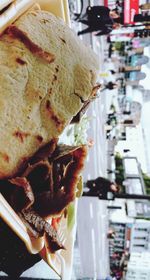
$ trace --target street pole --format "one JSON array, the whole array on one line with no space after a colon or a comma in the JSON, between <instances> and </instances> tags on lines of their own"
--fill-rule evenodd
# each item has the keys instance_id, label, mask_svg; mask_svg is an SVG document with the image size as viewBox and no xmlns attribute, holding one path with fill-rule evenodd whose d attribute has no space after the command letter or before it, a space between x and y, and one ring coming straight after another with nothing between
<instances>
[{"instance_id":1,"label":"street pole","mask_svg":"<svg viewBox=\"0 0 150 280\"><path fill-rule=\"evenodd\" d=\"M101 200L114 200L115 198L124 199L136 199L140 200L141 199L150 200L150 195L131 194L119 193L113 193L112 192L113 196L111 199L107 198L103 198L103 196L99 196L98 193L94 192L96 193L92 192L94 193L83 192L83 195L82 196L96 197L100 199Z\"/></svg>"},{"instance_id":2,"label":"street pole","mask_svg":"<svg viewBox=\"0 0 150 280\"><path fill-rule=\"evenodd\" d=\"M120 206L107 206L107 209L113 210L122 209L122 207Z\"/></svg>"},{"instance_id":3,"label":"street pole","mask_svg":"<svg viewBox=\"0 0 150 280\"><path fill-rule=\"evenodd\" d=\"M107 192L112 194L111 195L110 198L108 194L108 198L103 196L102 194L98 194L97 192L83 192L82 196L86 197L84 196L89 197L96 197L101 200L104 200L111 201L115 199L115 194L111 192Z\"/></svg>"},{"instance_id":4,"label":"street pole","mask_svg":"<svg viewBox=\"0 0 150 280\"><path fill-rule=\"evenodd\" d=\"M150 195L145 195L135 194L131 194L119 193L115 193L115 198L126 199L143 199L150 200Z\"/></svg>"}]
</instances>

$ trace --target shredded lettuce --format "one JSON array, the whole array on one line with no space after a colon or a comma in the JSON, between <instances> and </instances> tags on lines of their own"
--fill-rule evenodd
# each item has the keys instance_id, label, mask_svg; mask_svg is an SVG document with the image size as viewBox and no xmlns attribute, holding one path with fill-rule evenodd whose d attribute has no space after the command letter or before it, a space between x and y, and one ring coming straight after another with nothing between
<instances>
[{"instance_id":1,"label":"shredded lettuce","mask_svg":"<svg viewBox=\"0 0 150 280\"><path fill-rule=\"evenodd\" d=\"M76 198L77 196L78 198L82 196L83 190L83 179L81 175L78 183L77 186Z\"/></svg>"},{"instance_id":2,"label":"shredded lettuce","mask_svg":"<svg viewBox=\"0 0 150 280\"><path fill-rule=\"evenodd\" d=\"M72 204L71 202L67 208L67 226L68 230L70 230L71 231L75 223L75 205L73 201Z\"/></svg>"},{"instance_id":3,"label":"shredded lettuce","mask_svg":"<svg viewBox=\"0 0 150 280\"><path fill-rule=\"evenodd\" d=\"M89 118L85 116L83 116L79 123L80 124L75 124L74 127L74 144L77 145L87 144L87 131L89 127Z\"/></svg>"}]
</instances>

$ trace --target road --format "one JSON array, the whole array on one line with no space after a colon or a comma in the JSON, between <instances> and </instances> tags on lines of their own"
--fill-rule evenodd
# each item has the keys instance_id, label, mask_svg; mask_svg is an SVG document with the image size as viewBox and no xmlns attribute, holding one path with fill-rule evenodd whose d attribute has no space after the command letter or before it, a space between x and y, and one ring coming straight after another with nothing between
<instances>
[{"instance_id":1,"label":"road","mask_svg":"<svg viewBox=\"0 0 150 280\"><path fill-rule=\"evenodd\" d=\"M108 244L107 236L108 224L108 220L107 201L100 201L94 198L89 199L84 197L79 200L77 220L77 240L74 255L74 264L73 279L86 278L90 278L104 279L109 273L109 267ZM107 107L109 97L107 95L106 90L99 94L101 95L91 105L87 113L87 117L89 118L89 128L87 131L87 137L94 140L94 146L90 148L85 169L83 173L84 182L85 181L101 176L106 177L107 163L107 143L105 135L105 127ZM98 56L100 67L100 73L104 71L105 48L107 48L105 36L97 37L92 34L84 34L81 38L87 45L91 45ZM74 23L74 29L81 30L85 28L85 26L78 23ZM84 12L88 1L84 1L84 5L83 14ZM99 5L101 1L90 1L93 2ZM77 1L77 9L81 2Z\"/></svg>"}]
</instances>

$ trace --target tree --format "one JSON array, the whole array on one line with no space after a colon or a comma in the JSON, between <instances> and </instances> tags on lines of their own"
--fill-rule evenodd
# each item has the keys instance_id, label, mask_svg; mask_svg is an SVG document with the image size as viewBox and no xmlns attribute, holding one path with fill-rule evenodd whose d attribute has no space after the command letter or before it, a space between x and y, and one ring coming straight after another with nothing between
<instances>
[{"instance_id":1,"label":"tree","mask_svg":"<svg viewBox=\"0 0 150 280\"><path fill-rule=\"evenodd\" d=\"M150 176L149 176L146 174L142 172L143 179L145 184L146 193L149 194L150 194Z\"/></svg>"},{"instance_id":2,"label":"tree","mask_svg":"<svg viewBox=\"0 0 150 280\"><path fill-rule=\"evenodd\" d=\"M123 182L125 178L124 177L124 171L123 164L123 160L120 154L118 153L116 153L115 158L115 163L117 172L116 175L116 183L119 185L123 186Z\"/></svg>"}]
</instances>

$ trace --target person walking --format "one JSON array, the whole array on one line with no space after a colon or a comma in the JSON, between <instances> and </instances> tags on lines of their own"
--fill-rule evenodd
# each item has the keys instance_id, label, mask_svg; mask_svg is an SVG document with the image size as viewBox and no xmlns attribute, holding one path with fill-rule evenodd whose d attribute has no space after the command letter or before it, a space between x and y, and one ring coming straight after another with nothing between
<instances>
[{"instance_id":1,"label":"person walking","mask_svg":"<svg viewBox=\"0 0 150 280\"><path fill-rule=\"evenodd\" d=\"M99 31L99 32L94 35L99 36L100 36L109 34L113 29L113 20L110 19L110 20L103 22L101 20L97 19L92 23L86 20L79 21L88 26L87 28L82 30L77 33L78 36L85 34L94 32Z\"/></svg>"},{"instance_id":2,"label":"person walking","mask_svg":"<svg viewBox=\"0 0 150 280\"><path fill-rule=\"evenodd\" d=\"M100 198L98 199L103 199L105 200L110 199L114 199L115 193L119 192L119 187L115 182L111 182L111 181L103 177L99 177L93 180L88 180L84 185L84 187L88 189L88 191L84 191L83 194L83 196L96 196Z\"/></svg>"},{"instance_id":3,"label":"person walking","mask_svg":"<svg viewBox=\"0 0 150 280\"><path fill-rule=\"evenodd\" d=\"M150 10L150 3L146 3L141 5L138 7L142 10Z\"/></svg>"},{"instance_id":4,"label":"person walking","mask_svg":"<svg viewBox=\"0 0 150 280\"><path fill-rule=\"evenodd\" d=\"M114 83L110 81L109 83L108 81L108 83L104 85L104 89L113 90L117 88L118 88L118 84L116 83Z\"/></svg>"},{"instance_id":5,"label":"person walking","mask_svg":"<svg viewBox=\"0 0 150 280\"><path fill-rule=\"evenodd\" d=\"M134 18L134 22L150 22L150 15L146 14L146 15L139 14L135 14Z\"/></svg>"},{"instance_id":6,"label":"person walking","mask_svg":"<svg viewBox=\"0 0 150 280\"><path fill-rule=\"evenodd\" d=\"M111 10L107 7L106 6L102 6L98 5L100 6L88 6L86 9L86 13L81 16L80 14L80 19L79 17L78 21L84 20L82 19L87 18L88 21L92 21L94 19L95 21L95 18L100 18L100 17L104 19L107 19L111 17L112 18L118 18L119 16L116 10L117 9Z\"/></svg>"},{"instance_id":7,"label":"person walking","mask_svg":"<svg viewBox=\"0 0 150 280\"><path fill-rule=\"evenodd\" d=\"M78 36L79 35L85 34L90 32L99 31L99 33L97 33L97 36L108 34L112 31L114 22L114 19L117 19L119 16L115 10L111 10L107 7L103 6L88 6L86 10L86 12L78 21L88 26L87 28L83 30L78 32ZM86 16L86 20L84 19Z\"/></svg>"}]
</instances>

